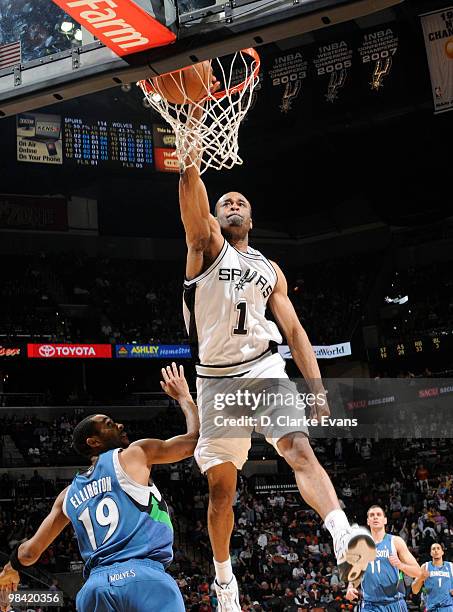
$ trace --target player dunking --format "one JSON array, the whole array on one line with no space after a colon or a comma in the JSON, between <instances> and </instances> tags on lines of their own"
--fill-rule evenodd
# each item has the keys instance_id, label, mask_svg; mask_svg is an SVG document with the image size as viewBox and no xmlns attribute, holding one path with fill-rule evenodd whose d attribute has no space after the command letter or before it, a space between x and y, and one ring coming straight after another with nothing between
<instances>
[{"instance_id":1,"label":"player dunking","mask_svg":"<svg viewBox=\"0 0 453 612\"><path fill-rule=\"evenodd\" d=\"M194 455L202 472L207 474L209 491L208 526L216 573L216 587L220 612L240 612L237 582L233 575L229 552L230 538L234 522L232 504L236 489L237 471L246 462L251 442L252 427L226 429L215 426L213 416L213 389L227 391L230 384L253 379L252 384L261 379L287 379L283 358L271 350L272 345L283 342L278 326L265 317L266 307L270 308L290 347L297 365L319 400L318 409L328 411L319 369L313 349L288 297L286 279L279 267L249 245L249 233L252 228L252 208L246 197L234 191L221 196L216 205L215 216L211 215L207 192L197 167L193 165L181 172L179 192L181 215L185 230L188 250L184 288L184 313L187 330L198 351L197 388L200 419L200 438ZM257 428L294 470L299 490L305 501L319 513L333 537L334 547L342 577L346 580L358 581L368 563L375 555L374 543L368 531L357 526L351 527L345 514L341 509L333 486L327 474L316 459L304 429L291 426ZM272 415L272 406L266 414Z\"/></svg>"},{"instance_id":2,"label":"player dunking","mask_svg":"<svg viewBox=\"0 0 453 612\"><path fill-rule=\"evenodd\" d=\"M151 465L176 462L193 455L199 428L197 409L191 398L181 365L180 370L173 364L162 371L164 380L161 384L166 393L178 401L186 419L187 433L167 440L143 439L130 444L122 424L115 423L110 417L100 414L87 417L76 426L73 433L73 446L79 453L91 459L92 465L87 471L77 474L72 483L58 495L51 511L32 538L21 544L12 554L9 562L0 574L0 588L15 590L19 581L19 571L35 563L70 521L77 537L80 552L85 563L84 576L87 580L78 594L76 603L78 611L111 612L183 612L185 608L182 597L176 583L163 569L172 561L173 530L166 504L156 486L150 480Z\"/></svg>"},{"instance_id":3,"label":"player dunking","mask_svg":"<svg viewBox=\"0 0 453 612\"><path fill-rule=\"evenodd\" d=\"M433 612L437 610L444 612L453 612L453 564L444 560L444 551L442 545L438 543L433 543L430 550L432 561L422 564L422 575L414 581L411 586L413 593L417 594L423 586L426 590L427 600L427 608L428 612Z\"/></svg>"},{"instance_id":4,"label":"player dunking","mask_svg":"<svg viewBox=\"0 0 453 612\"><path fill-rule=\"evenodd\" d=\"M388 522L383 509L377 505L372 505L367 512L367 523L370 527L372 536L376 545L376 559L369 564L363 576L361 585L363 601L362 610L369 612L407 612L407 606L405 600L405 588L402 573L414 578L420 577L421 569L402 538L386 533L385 527ZM358 591L353 584L349 584L346 596L347 600L354 601L358 596Z\"/></svg>"}]
</instances>

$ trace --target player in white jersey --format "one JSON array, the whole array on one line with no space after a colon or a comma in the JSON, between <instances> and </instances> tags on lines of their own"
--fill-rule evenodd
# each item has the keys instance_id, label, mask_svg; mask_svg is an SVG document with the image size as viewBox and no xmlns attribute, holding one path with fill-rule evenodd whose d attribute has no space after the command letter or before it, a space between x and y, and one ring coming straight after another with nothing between
<instances>
[{"instance_id":1,"label":"player in white jersey","mask_svg":"<svg viewBox=\"0 0 453 612\"><path fill-rule=\"evenodd\" d=\"M217 392L237 391L237 385L259 388L259 380L277 379L293 393L297 391L285 373L284 361L280 355L272 352L272 345L282 341L281 330L285 336L295 361L316 398L315 413L328 415L329 411L318 365L310 342L288 297L286 278L278 266L248 245L248 235L252 227L251 206L246 197L236 192L227 193L217 201L215 217L211 214L206 188L196 167L192 166L181 173L179 192L181 215L185 230L188 250L184 291L184 311L186 326L193 344L198 347L197 386L200 421L200 438L194 455L202 472L208 475L209 491L208 528L214 556L219 612L240 612L237 582L233 575L229 553L230 538L234 522L232 504L236 490L237 472L247 460L253 426L249 420L242 427L232 423L230 431L215 420ZM335 552L343 579L354 582L359 581L367 565L375 556L375 545L367 529L351 525L341 509L334 488L327 474L317 460L310 445L305 426L296 427L291 423L277 427L270 423L255 429L263 434L293 469L300 492L305 501L319 513L333 537ZM270 420L274 407L261 406L261 413ZM268 306L271 310L279 327L264 316ZM274 408L282 415L282 405Z\"/></svg>"}]
</instances>

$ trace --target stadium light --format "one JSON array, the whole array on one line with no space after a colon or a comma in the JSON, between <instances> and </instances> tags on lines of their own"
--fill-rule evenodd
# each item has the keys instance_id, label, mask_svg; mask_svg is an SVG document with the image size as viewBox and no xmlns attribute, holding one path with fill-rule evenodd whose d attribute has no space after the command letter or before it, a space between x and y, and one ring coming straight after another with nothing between
<instances>
[{"instance_id":1,"label":"stadium light","mask_svg":"<svg viewBox=\"0 0 453 612\"><path fill-rule=\"evenodd\" d=\"M61 31L66 34L72 31L74 27L74 24L71 22L65 21L61 23L60 28Z\"/></svg>"}]
</instances>

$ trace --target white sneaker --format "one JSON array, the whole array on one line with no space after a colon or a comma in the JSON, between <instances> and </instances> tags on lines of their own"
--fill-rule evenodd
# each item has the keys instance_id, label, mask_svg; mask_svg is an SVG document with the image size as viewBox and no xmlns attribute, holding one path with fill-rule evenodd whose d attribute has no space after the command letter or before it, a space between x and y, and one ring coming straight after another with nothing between
<instances>
[{"instance_id":1,"label":"white sneaker","mask_svg":"<svg viewBox=\"0 0 453 612\"><path fill-rule=\"evenodd\" d=\"M349 582L353 583L354 587L358 586L369 562L373 561L376 557L376 550L375 543L368 529L353 524L350 529L340 532L334 541L334 549L337 560L339 570L340 578L343 582Z\"/></svg>"},{"instance_id":2,"label":"white sneaker","mask_svg":"<svg viewBox=\"0 0 453 612\"><path fill-rule=\"evenodd\" d=\"M235 575L227 585L219 585L215 579L214 584L218 602L217 612L241 612L241 607L239 601L239 592L236 578Z\"/></svg>"}]
</instances>

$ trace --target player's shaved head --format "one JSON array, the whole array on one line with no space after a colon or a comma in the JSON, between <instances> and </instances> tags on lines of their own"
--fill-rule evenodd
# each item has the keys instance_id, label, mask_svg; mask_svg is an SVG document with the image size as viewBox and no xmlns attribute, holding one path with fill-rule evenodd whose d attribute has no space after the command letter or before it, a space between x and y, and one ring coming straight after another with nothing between
<instances>
[{"instance_id":1,"label":"player's shaved head","mask_svg":"<svg viewBox=\"0 0 453 612\"><path fill-rule=\"evenodd\" d=\"M252 217L251 219L252 210L251 205L247 198L238 192L228 192L219 199L216 205L216 216L223 234L227 240L233 243L247 238L249 232L252 228Z\"/></svg>"},{"instance_id":2,"label":"player's shaved head","mask_svg":"<svg viewBox=\"0 0 453 612\"><path fill-rule=\"evenodd\" d=\"M238 192L229 192L222 195L217 202L215 208L216 216L218 216L219 206L220 206L228 200L241 200L248 204L251 216L252 210L251 203L242 193Z\"/></svg>"},{"instance_id":3,"label":"player's shaved head","mask_svg":"<svg viewBox=\"0 0 453 612\"><path fill-rule=\"evenodd\" d=\"M95 457L104 452L116 448L127 448L129 445L129 440L122 424L114 422L109 416L102 414L93 414L86 417L75 426L73 433L73 448L79 454L87 458Z\"/></svg>"}]
</instances>

